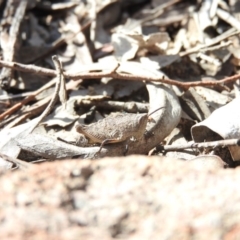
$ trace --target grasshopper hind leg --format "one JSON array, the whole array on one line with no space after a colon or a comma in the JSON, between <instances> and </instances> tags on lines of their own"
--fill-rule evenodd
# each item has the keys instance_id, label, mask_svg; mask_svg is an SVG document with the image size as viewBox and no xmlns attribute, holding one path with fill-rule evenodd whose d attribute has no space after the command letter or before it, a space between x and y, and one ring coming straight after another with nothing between
<instances>
[{"instance_id":1,"label":"grasshopper hind leg","mask_svg":"<svg viewBox=\"0 0 240 240\"><path fill-rule=\"evenodd\" d=\"M122 142L118 140L120 139L104 139L106 140L102 141L101 146L100 144L99 150L95 153L98 154L100 153L102 149L105 144L113 143ZM129 146L128 148L129 144L128 146L128 140L127 143L126 143L123 155L125 156L127 154L128 150Z\"/></svg>"},{"instance_id":2,"label":"grasshopper hind leg","mask_svg":"<svg viewBox=\"0 0 240 240\"><path fill-rule=\"evenodd\" d=\"M99 149L97 153L100 153L104 145L106 144L119 142L119 139L106 139L103 141L102 142Z\"/></svg>"}]
</instances>

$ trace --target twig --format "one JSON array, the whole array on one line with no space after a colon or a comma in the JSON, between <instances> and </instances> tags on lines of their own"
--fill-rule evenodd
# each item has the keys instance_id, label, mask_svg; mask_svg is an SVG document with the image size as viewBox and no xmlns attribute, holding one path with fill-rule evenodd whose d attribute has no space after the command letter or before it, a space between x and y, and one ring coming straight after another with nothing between
<instances>
[{"instance_id":1,"label":"twig","mask_svg":"<svg viewBox=\"0 0 240 240\"><path fill-rule=\"evenodd\" d=\"M26 92L24 93L15 94L1 95L0 97L0 101L4 101L11 100L18 98L23 98L33 94L33 92Z\"/></svg>"},{"instance_id":2,"label":"twig","mask_svg":"<svg viewBox=\"0 0 240 240\"><path fill-rule=\"evenodd\" d=\"M36 96L42 92L55 84L56 80L57 79L54 79L48 83L38 90L34 92L30 95L28 96L20 102L16 104L0 115L0 120L4 119L7 116L11 114L16 111L29 102L33 100Z\"/></svg>"},{"instance_id":3,"label":"twig","mask_svg":"<svg viewBox=\"0 0 240 240\"><path fill-rule=\"evenodd\" d=\"M74 2L58 3L51 3L51 5L42 3L43 2L39 2L37 6L37 7L39 7L37 8L42 10L42 9L50 11L65 10L65 11L74 7L79 4Z\"/></svg>"},{"instance_id":4,"label":"twig","mask_svg":"<svg viewBox=\"0 0 240 240\"><path fill-rule=\"evenodd\" d=\"M61 63L57 56L55 54L52 58L54 64L57 72L57 80L55 90L53 94L53 96L50 102L47 107L44 111L39 117L37 121L33 126L31 130L28 132L31 133L38 125L49 113L51 111L57 100L61 85L61 81L63 80L62 72Z\"/></svg>"},{"instance_id":5,"label":"twig","mask_svg":"<svg viewBox=\"0 0 240 240\"><path fill-rule=\"evenodd\" d=\"M190 143L179 145L171 145L161 146L162 149L166 151L170 151L181 150L192 148L199 148L197 149L204 148L215 148L219 147L234 146L240 146L240 139L225 139L227 140L222 140L209 142L195 143Z\"/></svg>"},{"instance_id":6,"label":"twig","mask_svg":"<svg viewBox=\"0 0 240 240\"><path fill-rule=\"evenodd\" d=\"M229 24L233 27L237 29L238 30L240 30L240 23L238 19L234 17L233 16L233 15L228 12L223 10L224 9L218 8L216 12L218 17L223 20Z\"/></svg>"},{"instance_id":7,"label":"twig","mask_svg":"<svg viewBox=\"0 0 240 240\"><path fill-rule=\"evenodd\" d=\"M67 98L67 92L65 80L64 78L62 65L58 58L55 57L57 56L53 56L53 60L56 68L57 70L58 75L57 78L62 78L58 81L60 81L59 98L60 101L63 107L66 108Z\"/></svg>"},{"instance_id":8,"label":"twig","mask_svg":"<svg viewBox=\"0 0 240 240\"><path fill-rule=\"evenodd\" d=\"M39 89L34 92L30 93L28 93L28 95L24 100L19 103L16 104L6 111L0 115L0 120L2 120L7 116L12 114L22 107L22 106L35 99L36 96L45 90L51 87L55 84L56 80L55 78L49 82ZM66 88L67 90L72 89L72 85L71 81L66 84ZM3 121L0 123L0 127L6 124ZM49 97L47 97L46 103L52 99ZM32 116L35 114L32 114L28 116ZM22 120L24 119L23 117Z\"/></svg>"},{"instance_id":9,"label":"twig","mask_svg":"<svg viewBox=\"0 0 240 240\"><path fill-rule=\"evenodd\" d=\"M3 53L4 59L9 61L13 61L15 56L15 52L17 51L17 45L19 44L18 37L21 23L24 17L28 1L26 0L21 0L18 7L16 7L16 11L14 16L12 20L11 26L9 31L9 35L7 39L5 39L6 43L6 48ZM0 77L0 85L4 88L8 86L11 80L13 74L11 69L7 68L3 68ZM10 6L8 5L7 6L6 12Z\"/></svg>"},{"instance_id":10,"label":"twig","mask_svg":"<svg viewBox=\"0 0 240 240\"><path fill-rule=\"evenodd\" d=\"M213 57L203 53L204 52L200 52L197 54L198 58L200 58L205 61L210 63L218 67L222 64L221 63L219 59Z\"/></svg>"},{"instance_id":11,"label":"twig","mask_svg":"<svg viewBox=\"0 0 240 240\"><path fill-rule=\"evenodd\" d=\"M224 42L222 42L218 45L202 49L199 51L202 52L213 51L228 47L229 46L233 44L233 42L229 40L230 41Z\"/></svg>"},{"instance_id":12,"label":"twig","mask_svg":"<svg viewBox=\"0 0 240 240\"><path fill-rule=\"evenodd\" d=\"M7 125L3 120L0 125L4 126L4 129L9 129L13 127L18 125L27 119L33 118L36 117L42 113L50 101L51 100L51 96L49 96L45 98L32 105L29 109L28 107L25 111L22 111L22 114L13 120L7 122L11 122ZM9 117L8 119L5 120L9 120Z\"/></svg>"},{"instance_id":13,"label":"twig","mask_svg":"<svg viewBox=\"0 0 240 240\"><path fill-rule=\"evenodd\" d=\"M187 82L183 82L171 79L167 79L156 77L152 77L140 75L133 75L124 73L114 72L111 70L103 72L94 72L94 63L91 72L85 72L73 74L74 73L64 72L64 76L67 78L70 78L74 80L83 79L88 79L108 77L121 79L124 80L147 81L154 81L172 85L175 85L188 90L189 87L204 86L214 86L218 85L225 84L235 81L240 78L240 73L220 80L214 81L201 81ZM8 67L17 70L25 72L29 72L41 75L50 76L55 76L57 75L56 71L50 69L39 67L38 66L21 64L16 62L9 62L0 60L0 66L4 67Z\"/></svg>"},{"instance_id":14,"label":"twig","mask_svg":"<svg viewBox=\"0 0 240 240\"><path fill-rule=\"evenodd\" d=\"M178 54L182 57L193 53L199 52L202 49L207 48L216 44L217 44L222 41L228 38L238 34L240 33L240 30L236 31L235 29L231 28L230 30L222 34L223 35L218 36L210 41L209 43L197 46L187 50L185 52L181 52Z\"/></svg>"}]
</instances>

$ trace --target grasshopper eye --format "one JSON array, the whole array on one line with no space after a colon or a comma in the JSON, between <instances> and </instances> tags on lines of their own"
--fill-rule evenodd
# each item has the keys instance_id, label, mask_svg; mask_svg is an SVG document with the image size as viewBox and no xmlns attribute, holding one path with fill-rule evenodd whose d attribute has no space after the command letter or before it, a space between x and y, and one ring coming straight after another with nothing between
<instances>
[{"instance_id":1,"label":"grasshopper eye","mask_svg":"<svg viewBox=\"0 0 240 240\"><path fill-rule=\"evenodd\" d=\"M151 122L153 119L150 115L148 118L148 122Z\"/></svg>"},{"instance_id":2,"label":"grasshopper eye","mask_svg":"<svg viewBox=\"0 0 240 240\"><path fill-rule=\"evenodd\" d=\"M147 122L155 122L155 121L152 116L149 116Z\"/></svg>"}]
</instances>

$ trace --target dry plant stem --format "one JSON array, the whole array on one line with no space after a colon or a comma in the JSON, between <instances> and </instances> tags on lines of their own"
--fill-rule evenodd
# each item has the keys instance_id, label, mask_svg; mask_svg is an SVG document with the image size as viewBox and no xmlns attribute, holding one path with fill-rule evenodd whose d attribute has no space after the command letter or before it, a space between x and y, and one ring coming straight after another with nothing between
<instances>
[{"instance_id":1,"label":"dry plant stem","mask_svg":"<svg viewBox=\"0 0 240 240\"><path fill-rule=\"evenodd\" d=\"M54 79L52 80L36 91L32 93L28 93L28 95L24 100L19 103L16 104L10 108L2 114L0 116L0 120L3 120L3 118L11 114L12 114L19 109L24 105L31 101L32 100L34 100L36 96L45 90L51 87L56 83L56 79ZM69 89L69 87L67 87L71 84L70 82L66 85L67 89L68 91ZM49 102L51 98L50 97L45 101ZM6 125L1 122L0 127L4 125ZM31 114L31 116L34 116L34 114ZM39 107L41 107L40 105ZM71 90L71 87L70 88Z\"/></svg>"},{"instance_id":2,"label":"dry plant stem","mask_svg":"<svg viewBox=\"0 0 240 240\"><path fill-rule=\"evenodd\" d=\"M238 19L236 18L230 13L220 8L218 8L216 12L218 17L221 19L222 19L228 23L230 25L238 30L240 30L240 23Z\"/></svg>"},{"instance_id":3,"label":"dry plant stem","mask_svg":"<svg viewBox=\"0 0 240 240\"><path fill-rule=\"evenodd\" d=\"M38 90L34 92L30 95L25 98L25 99L20 102L16 104L0 115L0 120L3 120L6 116L10 115L16 111L29 102L35 99L36 96L42 92L55 84L56 80L57 79L53 79L53 80L44 85L43 87Z\"/></svg>"},{"instance_id":4,"label":"dry plant stem","mask_svg":"<svg viewBox=\"0 0 240 240\"><path fill-rule=\"evenodd\" d=\"M230 41L225 42L221 42L221 44L214 46L202 49L199 51L202 52L213 51L218 50L222 48L225 48L231 45L232 45L232 41L228 40Z\"/></svg>"},{"instance_id":5,"label":"dry plant stem","mask_svg":"<svg viewBox=\"0 0 240 240\"><path fill-rule=\"evenodd\" d=\"M192 148L199 148L197 149L204 148L214 148L221 147L236 146L240 146L240 139L225 139L227 140L222 140L209 142L195 143L191 143L180 145L168 145L162 146L162 149L166 151L170 151L181 150Z\"/></svg>"},{"instance_id":6,"label":"dry plant stem","mask_svg":"<svg viewBox=\"0 0 240 240\"><path fill-rule=\"evenodd\" d=\"M16 51L17 51L17 46L19 45L18 41L18 37L21 23L24 17L28 1L26 0L22 0L17 8L14 16L12 20L12 23L9 31L9 35L7 45L3 55L5 60L12 61L14 60L14 56ZM0 77L0 81L2 86L8 86L13 74L11 69L7 68L3 68Z\"/></svg>"},{"instance_id":7,"label":"dry plant stem","mask_svg":"<svg viewBox=\"0 0 240 240\"><path fill-rule=\"evenodd\" d=\"M67 98L67 94L66 85L63 73L62 66L61 62L57 59L53 60L56 61L55 64L55 66L57 70L58 74L58 78L62 78L60 79L60 83L59 98L61 103L64 108L66 108Z\"/></svg>"},{"instance_id":8,"label":"dry plant stem","mask_svg":"<svg viewBox=\"0 0 240 240\"><path fill-rule=\"evenodd\" d=\"M47 4L44 4L40 1L38 5L38 8L51 11L61 10L65 10L65 11L74 7L78 5L79 4L74 2L58 3L51 3L51 5Z\"/></svg>"},{"instance_id":9,"label":"dry plant stem","mask_svg":"<svg viewBox=\"0 0 240 240\"><path fill-rule=\"evenodd\" d=\"M96 4L97 4L95 0L92 1L92 6L89 13L90 17L91 18L96 20L93 21L92 22L90 28L90 38L93 43L95 42L96 38L96 28L97 26L96 19L97 13L96 6L97 8Z\"/></svg>"},{"instance_id":10,"label":"dry plant stem","mask_svg":"<svg viewBox=\"0 0 240 240\"><path fill-rule=\"evenodd\" d=\"M47 116L54 106L58 98L58 96L60 89L61 85L61 81L63 80L62 72L61 63L57 56L55 54L52 58L53 61L57 72L57 80L55 90L53 94L53 96L50 102L47 107L44 111L39 117L37 121L33 126L31 130L29 132L31 133L46 116Z\"/></svg>"},{"instance_id":11,"label":"dry plant stem","mask_svg":"<svg viewBox=\"0 0 240 240\"><path fill-rule=\"evenodd\" d=\"M116 72L110 71L103 72L99 73L99 72L80 73L72 74L74 73L64 72L65 78L70 78L74 80L83 79L88 79L108 77L120 79L125 80L146 81L151 82L151 81L164 83L166 84L175 85L180 87L184 89L188 89L189 87L202 86L214 86L218 85L225 84L235 81L240 78L240 74L238 74L216 81L203 81L185 82L169 79L145 76L141 75L134 75ZM41 75L50 76L56 76L56 71L32 65L27 65L14 62L9 62L0 60L0 66L4 67L8 67L17 70L25 72L29 72ZM94 71L94 68L91 70Z\"/></svg>"},{"instance_id":12,"label":"dry plant stem","mask_svg":"<svg viewBox=\"0 0 240 240\"><path fill-rule=\"evenodd\" d=\"M28 109L26 112L24 110L21 115L16 118L15 120L9 122L11 123L7 124L9 125L3 124L5 129L8 128L8 129L18 125L24 121L31 118L36 117L42 113L47 106L50 100L51 100L51 96L50 96L46 98L40 101L39 101Z\"/></svg>"},{"instance_id":13,"label":"dry plant stem","mask_svg":"<svg viewBox=\"0 0 240 240\"><path fill-rule=\"evenodd\" d=\"M1 95L0 97L0 101L4 102L2 101L12 100L17 98L21 98L28 97L30 94L31 96L33 92L23 92L25 93L21 93L12 95L7 94L9 95Z\"/></svg>"},{"instance_id":14,"label":"dry plant stem","mask_svg":"<svg viewBox=\"0 0 240 240\"><path fill-rule=\"evenodd\" d=\"M217 38L212 39L212 41L206 44L194 47L194 48L189 49L184 52L180 52L179 54L181 57L194 53L201 51L201 50L209 47L219 43L220 42L226 39L235 35L239 34L240 32L239 30L237 31L233 28L229 30L221 35L216 37Z\"/></svg>"}]
</instances>

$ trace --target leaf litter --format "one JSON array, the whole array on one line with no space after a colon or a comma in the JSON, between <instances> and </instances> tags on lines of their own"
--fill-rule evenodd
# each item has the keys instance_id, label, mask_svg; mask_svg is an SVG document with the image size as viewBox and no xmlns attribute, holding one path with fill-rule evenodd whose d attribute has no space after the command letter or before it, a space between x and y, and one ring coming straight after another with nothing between
<instances>
[{"instance_id":1,"label":"leaf litter","mask_svg":"<svg viewBox=\"0 0 240 240\"><path fill-rule=\"evenodd\" d=\"M238 109L233 103L239 99L239 26L237 1L183 1L179 0L165 1L158 0L146 1L78 1L27 1L20 2L9 0L6 5L0 5L4 13L0 19L2 59L0 63L2 70L0 77L1 84L0 107L1 131L0 153L4 168L9 169L10 158L22 161L52 160L67 158L98 158L106 156L121 156L130 154L169 155L187 160L193 159L197 156L216 156L216 162L220 158L229 166L237 166L239 159L239 150L238 141L229 141L240 139L240 130L237 123ZM144 135L139 139L103 145L102 151L98 154L99 144L90 144L88 137L75 132L78 123L90 124L115 114L149 112L160 107L164 107L147 124ZM58 93L63 104L57 102L48 117L31 134L29 129L33 126L52 98L53 79L56 73L51 56L56 54L62 62L62 75L66 82ZM212 146L211 141L219 141L216 148ZM116 131L122 133L115 124Z\"/></svg>"}]
</instances>

